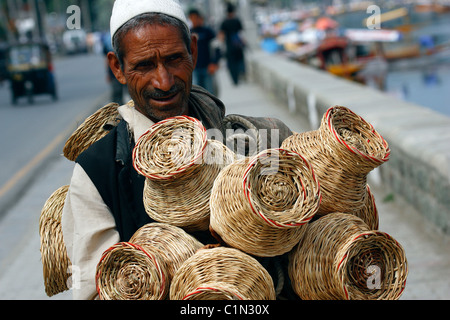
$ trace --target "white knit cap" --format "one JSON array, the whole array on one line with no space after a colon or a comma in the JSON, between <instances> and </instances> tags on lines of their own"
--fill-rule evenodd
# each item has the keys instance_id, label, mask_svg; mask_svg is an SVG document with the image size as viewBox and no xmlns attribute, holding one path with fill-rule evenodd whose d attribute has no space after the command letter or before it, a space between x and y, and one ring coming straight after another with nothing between
<instances>
[{"instance_id":1,"label":"white knit cap","mask_svg":"<svg viewBox=\"0 0 450 320\"><path fill-rule=\"evenodd\" d=\"M118 30L127 22L137 16L146 13L162 13L178 19L188 26L187 19L182 7L178 0L115 0L110 23L110 29L111 37L113 37Z\"/></svg>"}]
</instances>

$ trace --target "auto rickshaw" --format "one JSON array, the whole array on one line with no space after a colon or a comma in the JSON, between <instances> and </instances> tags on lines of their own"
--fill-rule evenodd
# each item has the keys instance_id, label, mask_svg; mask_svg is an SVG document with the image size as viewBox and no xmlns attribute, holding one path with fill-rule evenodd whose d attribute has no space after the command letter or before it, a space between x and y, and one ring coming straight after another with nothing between
<instances>
[{"instance_id":1,"label":"auto rickshaw","mask_svg":"<svg viewBox=\"0 0 450 320\"><path fill-rule=\"evenodd\" d=\"M54 101L57 100L57 93L51 55L48 45L41 43L26 43L24 44L18 44L10 46L8 53L8 70L11 87L12 101L13 105L17 104L17 100L21 97L26 97L31 105L34 101L34 95L47 94L51 95Z\"/></svg>"}]
</instances>

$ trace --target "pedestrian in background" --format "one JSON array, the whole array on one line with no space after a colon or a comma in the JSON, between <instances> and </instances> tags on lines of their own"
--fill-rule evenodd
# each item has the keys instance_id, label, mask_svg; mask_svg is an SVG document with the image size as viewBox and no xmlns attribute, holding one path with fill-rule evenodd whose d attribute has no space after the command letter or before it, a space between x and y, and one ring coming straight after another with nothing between
<instances>
[{"instance_id":1,"label":"pedestrian in background","mask_svg":"<svg viewBox=\"0 0 450 320\"><path fill-rule=\"evenodd\" d=\"M193 74L193 84L198 85L204 88L214 95L218 96L218 88L215 79L215 75L219 67L219 63L221 56L220 48L214 42L216 39L216 32L211 28L205 25L203 16L199 10L194 8L189 11L188 15L192 25L191 32L197 36L198 40L198 59L196 67Z\"/></svg>"},{"instance_id":2,"label":"pedestrian in background","mask_svg":"<svg viewBox=\"0 0 450 320\"><path fill-rule=\"evenodd\" d=\"M245 56L244 52L246 45L245 41L242 36L243 26L240 20L236 15L235 5L228 3L227 6L227 17L222 23L220 29L219 37L226 45L226 54L227 64L232 80L235 85L238 85L240 80L241 76L245 76L246 69L245 66Z\"/></svg>"}]
</instances>

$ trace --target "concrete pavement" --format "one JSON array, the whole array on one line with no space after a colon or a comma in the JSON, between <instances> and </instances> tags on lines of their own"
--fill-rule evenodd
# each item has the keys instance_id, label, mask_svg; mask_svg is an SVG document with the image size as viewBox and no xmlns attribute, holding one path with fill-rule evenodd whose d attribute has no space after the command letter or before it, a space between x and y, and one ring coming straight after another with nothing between
<instances>
[{"instance_id":1,"label":"concrete pavement","mask_svg":"<svg viewBox=\"0 0 450 320\"><path fill-rule=\"evenodd\" d=\"M42 271L42 265L40 259L38 225L40 212L47 198L58 188L69 183L73 164L61 156L45 160L49 163L37 174L33 184L17 203L0 222L0 294L0 300L48 300L44 290ZM387 232L403 245L408 260L409 275L405 292L401 299L431 299L435 300L450 299L450 260L449 239L437 230L411 206L382 186L377 184L377 173L375 172L370 179L381 217L381 231ZM228 114L238 113L253 116L263 116L274 117L284 121L294 131L301 132L309 130L308 121L291 113L274 99L253 83L245 83L236 88L232 86L226 71L222 69L219 75L221 90L219 96L226 104ZM71 298L70 291L51 298L55 300L66 300Z\"/></svg>"}]
</instances>

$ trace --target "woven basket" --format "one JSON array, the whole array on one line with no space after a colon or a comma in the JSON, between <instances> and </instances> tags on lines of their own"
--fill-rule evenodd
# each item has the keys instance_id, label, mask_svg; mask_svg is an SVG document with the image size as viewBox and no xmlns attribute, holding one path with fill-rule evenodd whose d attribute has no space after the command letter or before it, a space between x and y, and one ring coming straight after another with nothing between
<instances>
[{"instance_id":1,"label":"woven basket","mask_svg":"<svg viewBox=\"0 0 450 320\"><path fill-rule=\"evenodd\" d=\"M97 267L96 280L99 297L103 300L162 300L167 298L170 284L175 273L186 260L195 254L204 245L178 227L160 223L150 223L138 229L129 242L117 244L106 251L103 255Z\"/></svg>"},{"instance_id":2,"label":"woven basket","mask_svg":"<svg viewBox=\"0 0 450 320\"><path fill-rule=\"evenodd\" d=\"M96 275L96 285L100 300L164 300L167 296L169 287L167 267L160 251L152 248L151 251L138 245L127 242L123 242L115 245L104 252L97 266Z\"/></svg>"},{"instance_id":3,"label":"woven basket","mask_svg":"<svg viewBox=\"0 0 450 320\"><path fill-rule=\"evenodd\" d=\"M210 203L211 211L211 227L218 236L228 245L253 255L263 257L268 257L281 255L291 250L300 240L305 230L306 225L314 216L318 209L321 197L319 184L309 163L298 154L281 149L269 149L254 157L237 160L222 171L217 178L212 191Z\"/></svg>"},{"instance_id":4,"label":"woven basket","mask_svg":"<svg viewBox=\"0 0 450 320\"><path fill-rule=\"evenodd\" d=\"M222 142L207 140L206 129L198 120L188 117L176 117L157 123L148 132L141 137L133 152L133 159L136 170L146 178L144 189L144 205L148 214L153 220L163 223L167 223L184 229L188 231L203 231L208 230L210 213L209 206L210 193L215 179L223 167L234 161L235 155Z\"/></svg>"},{"instance_id":5,"label":"woven basket","mask_svg":"<svg viewBox=\"0 0 450 320\"><path fill-rule=\"evenodd\" d=\"M407 276L407 262L404 250L398 242L385 233L370 230L368 226L359 218L349 214L334 213L323 217L310 224L304 237L297 247L290 253L289 275L295 291L302 300L331 300L335 299L358 300L374 300L378 299L395 300L399 298L404 290Z\"/></svg>"},{"instance_id":6,"label":"woven basket","mask_svg":"<svg viewBox=\"0 0 450 320\"><path fill-rule=\"evenodd\" d=\"M299 134L294 134L283 142L282 147L299 153L311 162L321 184L323 200L318 213L322 215L335 212L344 212L353 213L361 211L365 204L367 176L371 171L389 160L390 150L387 143L373 126L347 108L343 107L335 107L329 109L323 117L321 126L318 130Z\"/></svg>"},{"instance_id":7,"label":"woven basket","mask_svg":"<svg viewBox=\"0 0 450 320\"><path fill-rule=\"evenodd\" d=\"M116 126L121 120L118 110L119 105L115 103L112 103L105 106L86 119L71 136L66 143L63 150L63 153L66 158L71 161L75 161L81 153L88 149L93 144L108 134L112 128Z\"/></svg>"},{"instance_id":8,"label":"woven basket","mask_svg":"<svg viewBox=\"0 0 450 320\"><path fill-rule=\"evenodd\" d=\"M50 297L68 290L68 281L71 275L69 268L71 265L63 239L61 223L61 219L64 205L69 186L64 186L54 192L46 202L41 212L39 223L40 245L40 249L43 268L43 274L45 290L46 294Z\"/></svg>"},{"instance_id":9,"label":"woven basket","mask_svg":"<svg viewBox=\"0 0 450 320\"><path fill-rule=\"evenodd\" d=\"M203 247L203 244L198 241L193 237L180 228L171 225L159 223L151 223L139 229L130 240L131 243L147 248L154 248L159 251L166 264L168 280L170 282L178 268L199 249Z\"/></svg>"},{"instance_id":10,"label":"woven basket","mask_svg":"<svg viewBox=\"0 0 450 320\"><path fill-rule=\"evenodd\" d=\"M275 291L272 279L269 274L256 259L236 249L232 248L219 247L212 249L202 249L184 263L177 272L173 280L170 290L170 300L276 300Z\"/></svg>"},{"instance_id":11,"label":"woven basket","mask_svg":"<svg viewBox=\"0 0 450 320\"><path fill-rule=\"evenodd\" d=\"M375 198L373 194L369 185L366 186L367 191L364 197L364 206L359 212L355 212L354 215L360 218L369 226L370 230L379 230L379 219L378 210L376 204Z\"/></svg>"}]
</instances>

